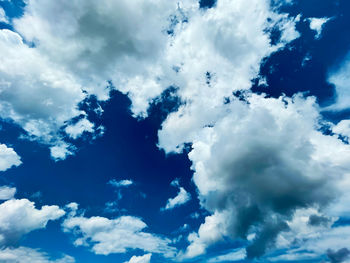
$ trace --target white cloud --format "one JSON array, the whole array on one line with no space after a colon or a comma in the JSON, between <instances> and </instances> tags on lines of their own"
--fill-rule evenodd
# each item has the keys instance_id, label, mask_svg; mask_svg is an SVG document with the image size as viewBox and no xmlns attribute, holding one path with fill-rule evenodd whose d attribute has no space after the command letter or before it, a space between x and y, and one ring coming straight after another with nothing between
<instances>
[{"instance_id":1,"label":"white cloud","mask_svg":"<svg viewBox=\"0 0 350 263\"><path fill-rule=\"evenodd\" d=\"M57 206L44 206L40 209L36 209L33 202L26 199L12 199L0 204L0 246L7 246L16 244L21 238L24 235L34 230L39 229L45 228L48 221L51 220L55 220L63 216L66 213Z\"/></svg>"},{"instance_id":2,"label":"white cloud","mask_svg":"<svg viewBox=\"0 0 350 263\"><path fill-rule=\"evenodd\" d=\"M179 191L176 197L172 198L169 198L165 207L160 210L170 210L175 208L186 203L191 200L191 195L182 187L180 187L178 178L177 180L172 181L171 184L172 186L180 188L179 189Z\"/></svg>"},{"instance_id":3,"label":"white cloud","mask_svg":"<svg viewBox=\"0 0 350 263\"><path fill-rule=\"evenodd\" d=\"M350 102L350 94L349 90L350 76L349 71L350 73L350 55L348 55L344 60L337 70L335 70L331 71L328 78L328 82L335 85L336 91L336 103L326 108L326 110L330 110L337 111L349 108Z\"/></svg>"},{"instance_id":4,"label":"white cloud","mask_svg":"<svg viewBox=\"0 0 350 263\"><path fill-rule=\"evenodd\" d=\"M0 9L0 22L7 23L9 22L5 12L3 8L1 6Z\"/></svg>"},{"instance_id":5,"label":"white cloud","mask_svg":"<svg viewBox=\"0 0 350 263\"><path fill-rule=\"evenodd\" d=\"M325 17L323 18L308 18L308 19L310 22L310 29L315 31L316 33L315 38L317 39L321 37L321 34L323 29L325 25L330 19L330 18Z\"/></svg>"},{"instance_id":6,"label":"white cloud","mask_svg":"<svg viewBox=\"0 0 350 263\"><path fill-rule=\"evenodd\" d=\"M18 166L22 163L20 159L20 156L15 152L13 148L9 148L4 144L0 144L0 171L5 171L13 166Z\"/></svg>"},{"instance_id":7,"label":"white cloud","mask_svg":"<svg viewBox=\"0 0 350 263\"><path fill-rule=\"evenodd\" d=\"M231 262L244 260L246 256L246 252L245 249L236 249L226 254L211 258L208 262L210 263L227 262Z\"/></svg>"},{"instance_id":8,"label":"white cloud","mask_svg":"<svg viewBox=\"0 0 350 263\"><path fill-rule=\"evenodd\" d=\"M133 181L131 180L123 180L117 181L114 179L113 179L108 182L108 183L115 187L119 188L120 187L127 187L133 184Z\"/></svg>"},{"instance_id":9,"label":"white cloud","mask_svg":"<svg viewBox=\"0 0 350 263\"><path fill-rule=\"evenodd\" d=\"M108 255L114 253L126 253L128 250L137 249L152 253L159 253L166 257L174 257L175 249L169 246L170 240L161 237L144 231L147 226L141 219L130 216L124 216L114 219L110 219L103 217L92 217L88 218L81 216L74 216L66 219L63 224L63 228L65 232L71 232L77 237L74 243L77 246L92 246L92 251L97 254Z\"/></svg>"},{"instance_id":10,"label":"white cloud","mask_svg":"<svg viewBox=\"0 0 350 263\"><path fill-rule=\"evenodd\" d=\"M150 263L152 254L146 254L142 256L134 256L128 261L123 263Z\"/></svg>"},{"instance_id":11,"label":"white cloud","mask_svg":"<svg viewBox=\"0 0 350 263\"><path fill-rule=\"evenodd\" d=\"M14 187L5 186L1 186L0 189L0 200L8 200L13 198L16 192L16 188Z\"/></svg>"},{"instance_id":12,"label":"white cloud","mask_svg":"<svg viewBox=\"0 0 350 263\"><path fill-rule=\"evenodd\" d=\"M64 142L58 142L57 145L50 147L50 151L51 155L52 158L57 161L60 160L64 160L69 155L73 155L73 153L71 149L72 147L74 150L74 147Z\"/></svg>"},{"instance_id":13,"label":"white cloud","mask_svg":"<svg viewBox=\"0 0 350 263\"><path fill-rule=\"evenodd\" d=\"M83 118L76 123L72 125L67 126L65 129L65 131L71 138L76 139L82 135L85 132L93 133L94 131L94 124L85 118Z\"/></svg>"},{"instance_id":14,"label":"white cloud","mask_svg":"<svg viewBox=\"0 0 350 263\"><path fill-rule=\"evenodd\" d=\"M74 258L70 257L71 256L65 255L59 259L53 260L45 253L41 251L25 247L19 247L17 248L4 248L0 250L0 262L7 263L29 263L27 262L34 263L73 263L75 262Z\"/></svg>"},{"instance_id":15,"label":"white cloud","mask_svg":"<svg viewBox=\"0 0 350 263\"><path fill-rule=\"evenodd\" d=\"M193 232L189 237L190 244L183 257L193 257L204 253L207 247L227 237L234 238L248 238L254 229L255 236L247 250L248 258L262 255L266 249L273 247L274 241L280 232L287 231L288 227L287 222L298 208L323 208L332 202L334 196L338 198L347 192L344 182L348 177L350 166L347 160L350 158L350 147L338 140L337 136L327 136L318 131L320 115L314 99L297 96L290 98L283 97L276 99L255 95L246 96L247 103L234 98L226 107L224 116L212 126L202 128L193 141L192 150L189 155L194 173L193 179L198 189L202 207L212 213L201 226L197 234Z\"/></svg>"}]
</instances>

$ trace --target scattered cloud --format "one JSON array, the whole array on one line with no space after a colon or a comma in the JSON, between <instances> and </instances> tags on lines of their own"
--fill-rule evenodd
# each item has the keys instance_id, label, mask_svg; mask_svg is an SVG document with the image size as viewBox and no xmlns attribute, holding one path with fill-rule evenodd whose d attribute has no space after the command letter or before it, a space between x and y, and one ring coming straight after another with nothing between
<instances>
[{"instance_id":1,"label":"scattered cloud","mask_svg":"<svg viewBox=\"0 0 350 263\"><path fill-rule=\"evenodd\" d=\"M124 216L114 219L110 219L103 217L92 217L88 218L83 216L71 216L64 221L63 226L64 231L73 233L76 237L74 244L77 246L91 246L92 251L97 254L108 255L114 253L124 253L130 250L138 249L152 253L159 253L166 257L174 257L175 249L169 246L171 241L167 239L151 233L145 232L144 230L147 226L142 220L136 217L128 216Z\"/></svg>"},{"instance_id":2,"label":"scattered cloud","mask_svg":"<svg viewBox=\"0 0 350 263\"><path fill-rule=\"evenodd\" d=\"M236 249L226 254L215 257L212 258L207 261L210 263L229 262L240 261L245 259L246 257L246 253L245 249Z\"/></svg>"},{"instance_id":3,"label":"scattered cloud","mask_svg":"<svg viewBox=\"0 0 350 263\"><path fill-rule=\"evenodd\" d=\"M0 204L0 246L7 246L16 244L24 235L34 230L39 229L45 228L48 221L57 219L62 217L65 213L64 211L57 206L44 206L40 209L36 209L33 202L26 199L11 199Z\"/></svg>"},{"instance_id":4,"label":"scattered cloud","mask_svg":"<svg viewBox=\"0 0 350 263\"><path fill-rule=\"evenodd\" d=\"M175 187L178 187L179 191L176 197L172 198L169 198L165 207L160 210L170 210L187 203L191 199L191 195L182 187L179 184L179 180L177 179L173 181L172 181L171 185Z\"/></svg>"},{"instance_id":5,"label":"scattered cloud","mask_svg":"<svg viewBox=\"0 0 350 263\"><path fill-rule=\"evenodd\" d=\"M63 255L63 257L59 259L54 260L50 258L47 254L39 250L34 249L25 247L20 247L16 248L4 248L0 249L0 262L9 263L25 263L29 262L34 263L73 263L75 262L74 258L71 257L67 255Z\"/></svg>"},{"instance_id":6,"label":"scattered cloud","mask_svg":"<svg viewBox=\"0 0 350 263\"><path fill-rule=\"evenodd\" d=\"M22 163L21 160L20 156L15 152L13 148L10 148L8 147L4 144L0 144L0 171L5 171L14 166L18 166Z\"/></svg>"},{"instance_id":7,"label":"scattered cloud","mask_svg":"<svg viewBox=\"0 0 350 263\"><path fill-rule=\"evenodd\" d=\"M5 12L3 8L1 6L0 9L0 23L7 23L9 22Z\"/></svg>"},{"instance_id":8,"label":"scattered cloud","mask_svg":"<svg viewBox=\"0 0 350 263\"><path fill-rule=\"evenodd\" d=\"M323 29L325 25L331 18L323 17L325 18L308 18L308 19L310 23L310 29L315 31L316 33L315 38L318 39L322 36L321 35Z\"/></svg>"},{"instance_id":9,"label":"scattered cloud","mask_svg":"<svg viewBox=\"0 0 350 263\"><path fill-rule=\"evenodd\" d=\"M123 187L127 187L132 185L133 183L133 181L131 180L122 180L118 181L114 179L111 180L107 183L117 188Z\"/></svg>"},{"instance_id":10,"label":"scattered cloud","mask_svg":"<svg viewBox=\"0 0 350 263\"><path fill-rule=\"evenodd\" d=\"M150 263L151 258L152 254L146 254L142 256L135 256L131 257L129 261L123 263Z\"/></svg>"},{"instance_id":11,"label":"scattered cloud","mask_svg":"<svg viewBox=\"0 0 350 263\"><path fill-rule=\"evenodd\" d=\"M15 187L3 186L1 186L0 189L0 200L8 200L14 198L14 194L15 195L17 190L16 189Z\"/></svg>"},{"instance_id":12,"label":"scattered cloud","mask_svg":"<svg viewBox=\"0 0 350 263\"><path fill-rule=\"evenodd\" d=\"M84 132L93 133L94 131L94 124L85 118L83 118L76 123L68 126L65 128L65 132L73 139L76 139L81 136Z\"/></svg>"}]
</instances>

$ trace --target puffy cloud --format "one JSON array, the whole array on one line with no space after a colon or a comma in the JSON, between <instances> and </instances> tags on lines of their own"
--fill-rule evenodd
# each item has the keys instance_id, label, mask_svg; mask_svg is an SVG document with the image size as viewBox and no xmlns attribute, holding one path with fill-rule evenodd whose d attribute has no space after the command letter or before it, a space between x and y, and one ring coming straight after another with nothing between
<instances>
[{"instance_id":1,"label":"puffy cloud","mask_svg":"<svg viewBox=\"0 0 350 263\"><path fill-rule=\"evenodd\" d=\"M72 125L67 126L65 129L65 131L71 138L76 139L82 135L85 132L93 133L94 131L94 124L85 118L83 118L76 123Z\"/></svg>"},{"instance_id":2,"label":"puffy cloud","mask_svg":"<svg viewBox=\"0 0 350 263\"><path fill-rule=\"evenodd\" d=\"M151 258L152 254L146 254L142 256L134 256L128 261L123 263L150 263Z\"/></svg>"},{"instance_id":3,"label":"puffy cloud","mask_svg":"<svg viewBox=\"0 0 350 263\"><path fill-rule=\"evenodd\" d=\"M61 141L62 142L58 142L55 146L50 147L50 151L51 155L52 158L57 161L60 160L64 160L69 155L73 155L72 149L73 151L75 148L75 147L71 145Z\"/></svg>"},{"instance_id":4,"label":"puffy cloud","mask_svg":"<svg viewBox=\"0 0 350 263\"><path fill-rule=\"evenodd\" d=\"M316 33L315 38L317 39L321 37L322 30L325 25L330 19L330 18L325 17L323 18L308 18L308 19L310 23L310 29L315 31Z\"/></svg>"},{"instance_id":5,"label":"puffy cloud","mask_svg":"<svg viewBox=\"0 0 350 263\"><path fill-rule=\"evenodd\" d=\"M20 159L20 156L15 152L13 148L9 148L4 144L0 144L0 171L5 171L13 166L18 166L22 163Z\"/></svg>"},{"instance_id":6,"label":"puffy cloud","mask_svg":"<svg viewBox=\"0 0 350 263\"><path fill-rule=\"evenodd\" d=\"M55 148L51 152L54 159L63 159L70 152L62 150L63 141L60 129L73 118L86 114L77 105L89 95L96 95L99 100L105 100L109 98L110 85L108 81L112 81L114 86L133 97L135 112L146 111L150 98L157 96L163 90L155 80L159 70L156 62L162 55L168 40L167 28L170 22L169 17L176 9L176 3L158 0L116 1L64 1L48 3L42 0L30 0L26 2L23 16L13 21L14 32L6 29L0 31L0 82L1 98L0 117L12 119L26 131L31 139L36 139ZM68 126L65 131L75 140L83 131L93 132L94 126L85 119L72 126ZM147 87L142 96L149 94L149 99L138 99L138 94Z\"/></svg>"},{"instance_id":7,"label":"puffy cloud","mask_svg":"<svg viewBox=\"0 0 350 263\"><path fill-rule=\"evenodd\" d=\"M107 255L113 253L124 253L131 249L140 249L147 252L154 253L159 253L167 257L174 257L175 249L169 246L170 240L161 237L144 231L147 226L141 219L130 216L124 216L114 219L110 219L103 217L92 217L88 218L81 216L71 216L64 221L63 226L64 232L72 232L77 238L74 243L77 246L92 246L92 251L97 254Z\"/></svg>"},{"instance_id":8,"label":"puffy cloud","mask_svg":"<svg viewBox=\"0 0 350 263\"><path fill-rule=\"evenodd\" d=\"M198 233L192 233L189 237L190 244L184 256L191 257L204 253L207 247L227 236L233 238L246 238L254 232L255 237L247 248L247 257L255 257L263 255L267 249L274 247L277 236L291 229L288 223L298 209L314 207L321 210L332 201L334 197L346 193L344 183L348 179L350 147L335 136L328 136L319 131L319 113L314 99L297 96L290 98L283 97L275 99L257 95L249 95L242 100L234 99L226 107L226 114L213 125L202 128L193 141L192 148L189 157L193 164L194 175L193 179L198 189L201 205L212 213L201 226Z\"/></svg>"},{"instance_id":9,"label":"puffy cloud","mask_svg":"<svg viewBox=\"0 0 350 263\"><path fill-rule=\"evenodd\" d=\"M8 200L13 198L16 192L16 188L14 187L5 186L1 186L0 189L0 200Z\"/></svg>"},{"instance_id":10,"label":"puffy cloud","mask_svg":"<svg viewBox=\"0 0 350 263\"><path fill-rule=\"evenodd\" d=\"M45 228L48 221L51 220L55 220L63 216L65 212L57 206L44 206L40 209L36 209L33 202L26 199L12 199L0 204L0 246L7 246L16 244L21 238L24 235L34 230L39 229Z\"/></svg>"},{"instance_id":11,"label":"puffy cloud","mask_svg":"<svg viewBox=\"0 0 350 263\"><path fill-rule=\"evenodd\" d=\"M242 0L233 2L228 0L219 0L214 8L209 9L204 12L196 12L195 7L186 13L189 22L179 23L175 29L173 42L167 53L167 59L174 69L167 74L168 78L172 77L172 85L178 87L177 94L183 103L178 110L168 116L159 132L159 146L167 152L180 152L184 144L193 141L197 132L205 126L213 124L225 114L224 103L236 90L248 90L251 86L251 80L258 75L261 60L280 48L299 35L295 30L295 20L284 15L275 13L271 10L270 1L253 0L253 3ZM274 28L278 28L281 32L282 37L276 45L271 45L269 32Z\"/></svg>"},{"instance_id":12,"label":"puffy cloud","mask_svg":"<svg viewBox=\"0 0 350 263\"><path fill-rule=\"evenodd\" d=\"M350 138L350 120L341 120L338 124L331 128L333 132L346 137Z\"/></svg>"},{"instance_id":13,"label":"puffy cloud","mask_svg":"<svg viewBox=\"0 0 350 263\"><path fill-rule=\"evenodd\" d=\"M348 259L350 255L350 251L346 248L343 248L336 251L331 250L331 249L327 251L327 255L331 262L332 263L339 263L343 262L347 259Z\"/></svg>"},{"instance_id":14,"label":"puffy cloud","mask_svg":"<svg viewBox=\"0 0 350 263\"><path fill-rule=\"evenodd\" d=\"M73 263L75 262L74 258L70 257L71 256L65 255L59 259L53 260L45 253L41 252L41 251L25 247L21 247L17 248L5 248L0 250L0 261L4 263L25 263L29 262L34 263Z\"/></svg>"},{"instance_id":15,"label":"puffy cloud","mask_svg":"<svg viewBox=\"0 0 350 263\"><path fill-rule=\"evenodd\" d=\"M107 183L117 188L122 187L127 187L133 184L133 181L131 180L125 180L117 181L114 179L111 180Z\"/></svg>"},{"instance_id":16,"label":"puffy cloud","mask_svg":"<svg viewBox=\"0 0 350 263\"><path fill-rule=\"evenodd\" d=\"M179 182L178 180L174 180L171 184L171 185L179 188L179 191L176 197L172 198L169 198L165 207L166 208L162 208L162 210L169 210L184 204L188 202L191 198L191 195L182 187L180 187Z\"/></svg>"}]
</instances>

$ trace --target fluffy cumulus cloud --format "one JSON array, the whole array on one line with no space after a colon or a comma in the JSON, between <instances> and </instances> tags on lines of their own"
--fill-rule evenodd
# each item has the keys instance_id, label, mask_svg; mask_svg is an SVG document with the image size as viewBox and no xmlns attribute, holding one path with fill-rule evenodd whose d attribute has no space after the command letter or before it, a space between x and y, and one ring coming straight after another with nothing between
<instances>
[{"instance_id":1,"label":"fluffy cumulus cloud","mask_svg":"<svg viewBox=\"0 0 350 263\"><path fill-rule=\"evenodd\" d=\"M14 187L5 186L1 186L0 189L0 200L8 200L13 198L16 192L16 188Z\"/></svg>"},{"instance_id":2,"label":"fluffy cumulus cloud","mask_svg":"<svg viewBox=\"0 0 350 263\"><path fill-rule=\"evenodd\" d=\"M177 196L176 196L173 198L169 198L165 207L160 210L170 210L174 208L182 205L187 203L191 199L191 195L182 187L179 185L179 181L178 180L174 180L171 184L173 186L178 187L179 190Z\"/></svg>"},{"instance_id":3,"label":"fluffy cumulus cloud","mask_svg":"<svg viewBox=\"0 0 350 263\"><path fill-rule=\"evenodd\" d=\"M152 254L148 253L150 254L146 254L142 256L135 256L131 257L129 261L123 263L150 263Z\"/></svg>"},{"instance_id":4,"label":"fluffy cumulus cloud","mask_svg":"<svg viewBox=\"0 0 350 263\"><path fill-rule=\"evenodd\" d=\"M25 263L29 262L34 263L73 263L75 262L74 258L71 257L67 255L65 255L61 258L56 260L52 259L45 253L41 251L25 247L19 247L17 248L9 248L1 249L0 252L0 262L9 263Z\"/></svg>"},{"instance_id":5,"label":"fluffy cumulus cloud","mask_svg":"<svg viewBox=\"0 0 350 263\"><path fill-rule=\"evenodd\" d=\"M3 28L0 32L0 77L1 97L0 118L11 119L23 127L29 136L53 147L59 144L63 144L60 129L73 118L86 114L77 107L79 103L89 95L95 95L100 100L107 100L109 95L108 82L112 80L115 87L135 97L131 89L140 89L146 85L150 89L142 93L144 95L151 90L149 97L158 95L160 90L154 76L159 71L155 65L165 48L168 37L166 32L170 14L176 10L176 3L156 0L148 1L141 0L135 1L63 1L50 3L40 0L31 0L26 2L23 16L13 21L14 32ZM93 124L84 119L73 126L68 126L65 130L70 137L76 139L83 131L92 132L94 128ZM147 100L133 103L139 112L141 106L144 111L148 104ZM62 151L58 153L54 149L52 157L60 159L70 151Z\"/></svg>"},{"instance_id":6,"label":"fluffy cumulus cloud","mask_svg":"<svg viewBox=\"0 0 350 263\"><path fill-rule=\"evenodd\" d=\"M194 181L197 185L202 206L212 213L201 226L198 233L192 233L189 237L190 244L184 256L191 257L204 253L207 247L227 237L248 239L249 236L253 235L247 248L247 257L261 257L269 248L273 248L280 233L288 233L291 227L288 223L299 209L312 207L321 211L333 200L335 193L346 193L345 186L349 179L348 172L350 167L347 161L350 156L350 147L339 140L337 136L325 136L320 130L318 109L314 99L297 96L290 98L283 97L276 99L256 95L246 96L245 101L236 99L227 105L227 114L212 126L203 128L194 141L189 156L193 163Z\"/></svg>"},{"instance_id":7,"label":"fluffy cumulus cloud","mask_svg":"<svg viewBox=\"0 0 350 263\"><path fill-rule=\"evenodd\" d=\"M114 219L110 219L103 217L87 217L75 215L75 209L72 214L63 222L63 228L65 232L72 232L76 237L74 244L77 246L91 246L93 252L97 254L108 255L114 253L124 253L130 250L138 249L152 253L159 253L166 257L172 257L175 253L175 249L169 246L170 240L154 234L144 231L147 226L142 220L136 217L128 216L123 216Z\"/></svg>"},{"instance_id":8,"label":"fluffy cumulus cloud","mask_svg":"<svg viewBox=\"0 0 350 263\"><path fill-rule=\"evenodd\" d=\"M0 144L0 171L5 171L10 168L14 166L18 166L22 163L20 157L14 150L15 149L11 148L8 147L4 144Z\"/></svg>"},{"instance_id":9,"label":"fluffy cumulus cloud","mask_svg":"<svg viewBox=\"0 0 350 263\"><path fill-rule=\"evenodd\" d=\"M15 245L24 235L34 230L39 229L45 228L48 221L57 219L63 216L65 212L57 206L44 206L39 209L35 208L34 203L26 199L11 199L0 204L0 246L6 246Z\"/></svg>"}]
</instances>

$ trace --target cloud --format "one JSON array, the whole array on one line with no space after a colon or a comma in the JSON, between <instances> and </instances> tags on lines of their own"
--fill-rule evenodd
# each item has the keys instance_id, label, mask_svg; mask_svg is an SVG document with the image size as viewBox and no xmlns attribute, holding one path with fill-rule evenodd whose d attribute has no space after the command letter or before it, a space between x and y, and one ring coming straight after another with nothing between
<instances>
[{"instance_id":1,"label":"cloud","mask_svg":"<svg viewBox=\"0 0 350 263\"><path fill-rule=\"evenodd\" d=\"M346 57L336 70L334 70L329 73L328 82L335 85L336 93L336 102L325 109L327 110L338 111L346 109L350 108L349 107L350 102L349 83L350 79L349 75L350 69L350 55L347 55Z\"/></svg>"},{"instance_id":2,"label":"cloud","mask_svg":"<svg viewBox=\"0 0 350 263\"><path fill-rule=\"evenodd\" d=\"M0 9L0 23L7 23L9 22L5 12L3 8L1 6Z\"/></svg>"},{"instance_id":3,"label":"cloud","mask_svg":"<svg viewBox=\"0 0 350 263\"><path fill-rule=\"evenodd\" d=\"M0 200L8 200L13 198L16 192L16 188L14 187L5 186L1 186L0 189Z\"/></svg>"},{"instance_id":4,"label":"cloud","mask_svg":"<svg viewBox=\"0 0 350 263\"><path fill-rule=\"evenodd\" d=\"M236 249L226 254L215 257L212 258L207 261L210 263L229 262L240 261L245 259L246 257L246 253L245 249Z\"/></svg>"},{"instance_id":5,"label":"cloud","mask_svg":"<svg viewBox=\"0 0 350 263\"><path fill-rule=\"evenodd\" d=\"M54 146L50 147L50 151L52 159L56 160L54 161L62 160L67 159L65 158L69 155L73 155L74 154L72 150L73 150L76 148L71 145L64 142L59 142Z\"/></svg>"},{"instance_id":6,"label":"cloud","mask_svg":"<svg viewBox=\"0 0 350 263\"><path fill-rule=\"evenodd\" d=\"M0 117L12 119L24 129L30 138L53 147L64 145L61 129L74 118L87 114L78 108L79 103L89 96L94 95L100 100L108 100L111 85L109 81L113 81L113 86L135 98L133 105L135 112L146 111L150 99L157 96L162 90L156 80L155 74L159 71L156 65L157 59L161 58L168 41L167 27L170 22L169 17L176 9L176 3L156 0L148 1L143 0L131 1L107 1L101 2L80 0L76 2L64 1L49 3L43 0L26 0L23 16L13 20L14 31L4 29L0 31L0 55L1 59L0 74L1 102ZM84 131L91 132L94 126L85 120L65 129L71 138L75 139ZM145 100L139 99L133 89L138 89L138 94L146 85L149 89L141 94L149 96ZM62 150L54 159L63 159L70 152ZM56 151L50 151L55 155Z\"/></svg>"},{"instance_id":7,"label":"cloud","mask_svg":"<svg viewBox=\"0 0 350 263\"><path fill-rule=\"evenodd\" d=\"M150 263L151 258L152 254L146 254L142 256L134 256L128 261L123 263Z\"/></svg>"},{"instance_id":8,"label":"cloud","mask_svg":"<svg viewBox=\"0 0 350 263\"><path fill-rule=\"evenodd\" d=\"M34 230L39 229L45 228L48 221L52 220L56 220L61 217L66 213L57 206L44 206L40 209L36 209L33 202L26 199L11 199L0 204L0 246L6 246L15 245L24 235Z\"/></svg>"},{"instance_id":9,"label":"cloud","mask_svg":"<svg viewBox=\"0 0 350 263\"><path fill-rule=\"evenodd\" d=\"M332 263L339 263L343 262L350 257L350 253L349 249L345 248L343 248L336 251L334 251L330 249L327 251L327 255L331 262Z\"/></svg>"},{"instance_id":10,"label":"cloud","mask_svg":"<svg viewBox=\"0 0 350 263\"><path fill-rule=\"evenodd\" d=\"M65 255L59 259L53 260L45 253L31 248L23 247L19 247L17 248L2 248L0 251L0 261L6 263L25 263L29 262L34 263L73 263L75 262L74 258L70 257L71 256Z\"/></svg>"},{"instance_id":11,"label":"cloud","mask_svg":"<svg viewBox=\"0 0 350 263\"><path fill-rule=\"evenodd\" d=\"M77 139L79 137L85 132L93 133L94 131L94 124L85 118L83 118L76 123L72 125L70 125L65 128L65 132L73 139Z\"/></svg>"},{"instance_id":12,"label":"cloud","mask_svg":"<svg viewBox=\"0 0 350 263\"><path fill-rule=\"evenodd\" d=\"M71 216L64 221L63 228L65 232L72 232L76 237L74 244L77 246L91 246L92 251L97 254L108 255L114 253L124 253L130 250L138 249L152 253L159 253L166 257L174 257L175 249L169 246L170 240L161 237L144 231L147 226L142 220L136 217L128 216L123 216L114 219L110 219L103 217L92 217L88 218L81 216Z\"/></svg>"},{"instance_id":13,"label":"cloud","mask_svg":"<svg viewBox=\"0 0 350 263\"><path fill-rule=\"evenodd\" d=\"M323 29L325 25L331 18L323 17L325 18L308 18L308 19L310 23L310 29L315 31L316 33L315 38L318 39L322 36L321 35Z\"/></svg>"},{"instance_id":14,"label":"cloud","mask_svg":"<svg viewBox=\"0 0 350 263\"><path fill-rule=\"evenodd\" d=\"M4 144L0 144L0 171L5 171L10 168L14 166L18 166L22 163L20 159L20 156L15 152L13 148L10 148L8 147Z\"/></svg>"},{"instance_id":15,"label":"cloud","mask_svg":"<svg viewBox=\"0 0 350 263\"><path fill-rule=\"evenodd\" d=\"M180 187L178 178L177 180L172 181L171 185L179 188L179 191L176 197L172 198L169 198L165 207L160 210L170 210L175 208L186 203L191 200L191 195L182 187Z\"/></svg>"},{"instance_id":16,"label":"cloud","mask_svg":"<svg viewBox=\"0 0 350 263\"><path fill-rule=\"evenodd\" d=\"M227 237L234 238L247 238L250 234L255 233L255 237L247 248L247 256L251 258L262 256L266 250L272 249L279 234L290 231L288 223L298 209L314 207L321 209L330 204L334 197L347 192L341 186L350 167L347 160L350 156L350 147L339 140L337 136L327 136L318 130L320 117L315 99L311 97L307 98L297 95L292 98L282 97L275 99L253 94L246 96L243 100L233 99L226 107L226 115L211 126L202 128L193 142L189 157L193 164L194 175L193 179L198 189L201 205L211 213L206 219L197 233L192 233L189 237L190 244L185 253L185 257L192 257L204 253L207 247Z\"/></svg>"},{"instance_id":17,"label":"cloud","mask_svg":"<svg viewBox=\"0 0 350 263\"><path fill-rule=\"evenodd\" d=\"M127 187L133 184L133 181L131 180L125 180L117 181L114 179L111 180L107 183L117 188L123 187Z\"/></svg>"}]
</instances>

